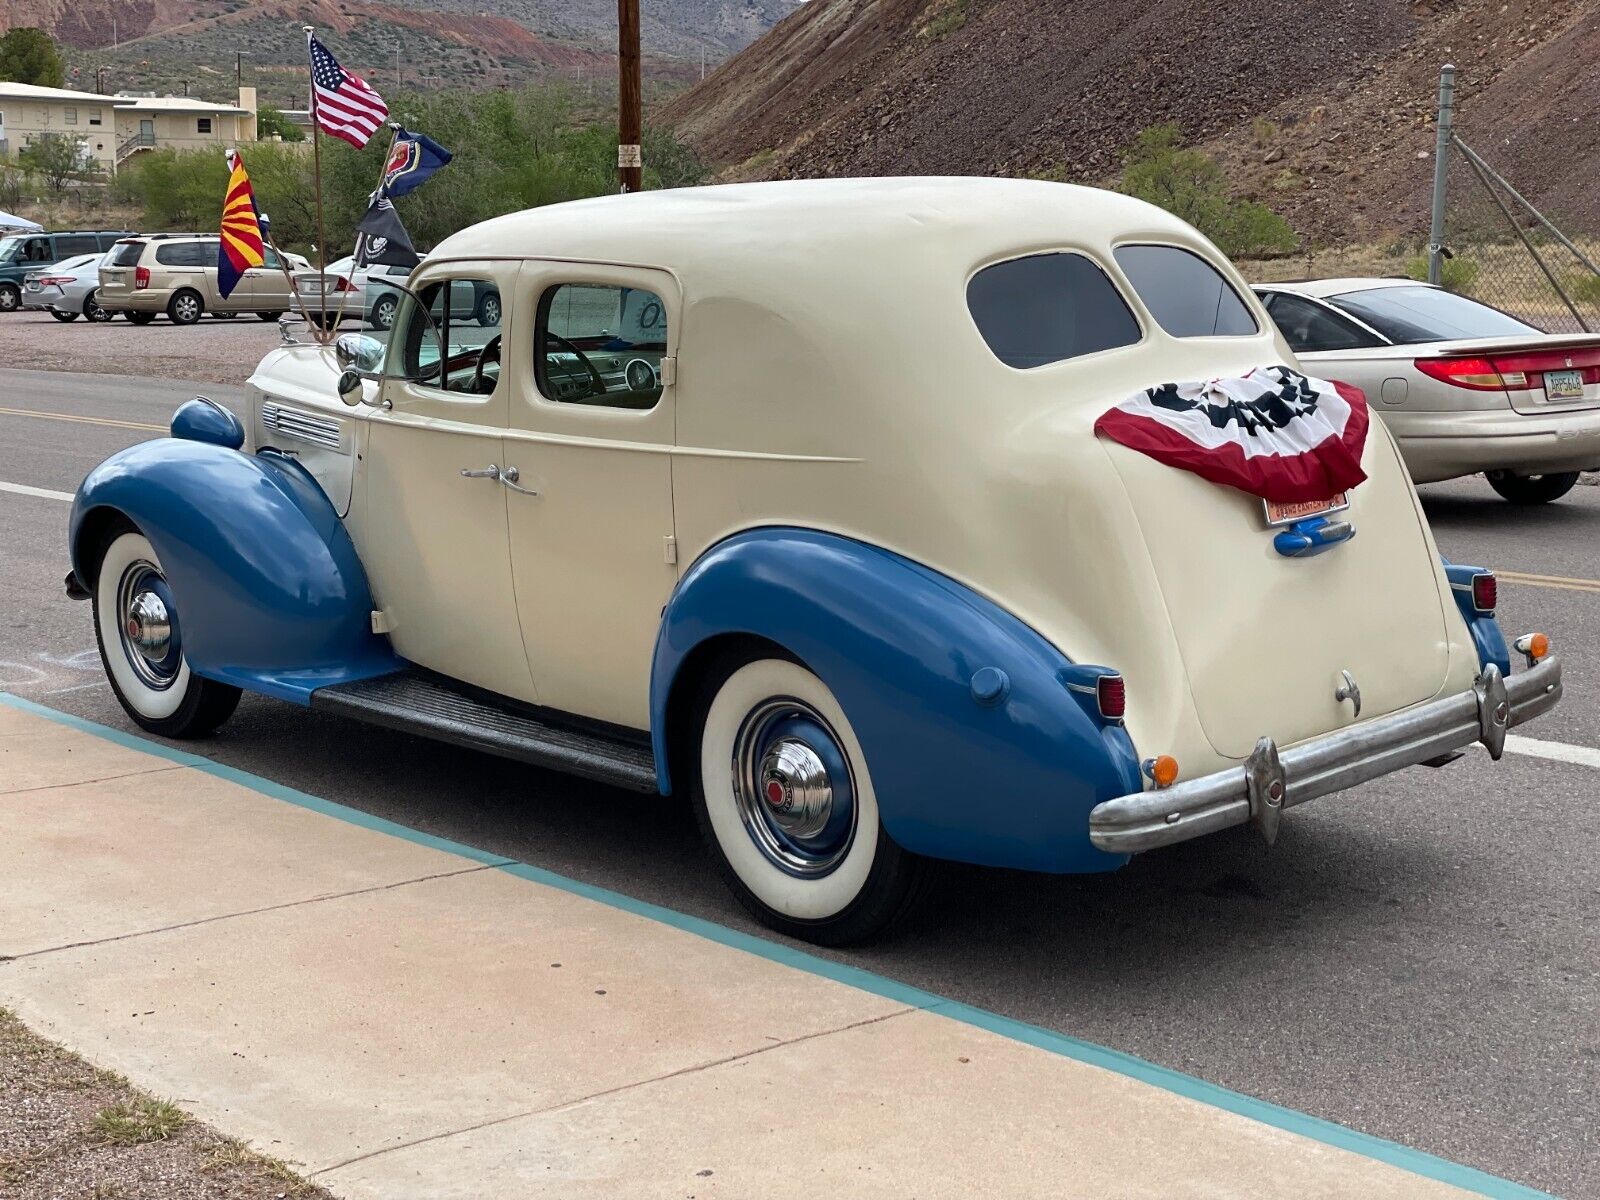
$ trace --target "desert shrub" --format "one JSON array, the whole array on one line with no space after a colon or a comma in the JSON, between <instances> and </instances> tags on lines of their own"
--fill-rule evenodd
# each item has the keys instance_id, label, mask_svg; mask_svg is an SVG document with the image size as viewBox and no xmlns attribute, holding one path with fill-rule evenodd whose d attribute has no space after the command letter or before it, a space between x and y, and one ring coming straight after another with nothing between
<instances>
[{"instance_id":1,"label":"desert shrub","mask_svg":"<svg viewBox=\"0 0 1600 1200\"><path fill-rule=\"evenodd\" d=\"M1575 301L1600 306L1600 275L1589 272L1571 276L1566 282L1568 293Z\"/></svg>"},{"instance_id":2,"label":"desert shrub","mask_svg":"<svg viewBox=\"0 0 1600 1200\"><path fill-rule=\"evenodd\" d=\"M1448 291L1464 294L1470 290L1480 274L1480 266L1475 260L1459 256L1443 258L1441 263L1440 284ZM1423 282L1428 281L1429 263L1427 254L1414 255L1406 261L1405 270L1408 277Z\"/></svg>"},{"instance_id":3,"label":"desert shrub","mask_svg":"<svg viewBox=\"0 0 1600 1200\"><path fill-rule=\"evenodd\" d=\"M1221 167L1201 150L1183 145L1181 132L1175 123L1150 127L1139 134L1127 153L1119 187L1123 192L1159 206L1195 226L1230 257L1266 257L1291 253L1298 243L1298 237L1287 221L1262 203L1233 197Z\"/></svg>"}]
</instances>

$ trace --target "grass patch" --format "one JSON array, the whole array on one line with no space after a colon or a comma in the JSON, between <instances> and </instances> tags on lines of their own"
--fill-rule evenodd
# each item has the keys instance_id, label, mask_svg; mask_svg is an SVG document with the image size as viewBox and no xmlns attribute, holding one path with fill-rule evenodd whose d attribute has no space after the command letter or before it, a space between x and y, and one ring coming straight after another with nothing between
<instances>
[{"instance_id":1,"label":"grass patch","mask_svg":"<svg viewBox=\"0 0 1600 1200\"><path fill-rule=\"evenodd\" d=\"M281 1190L280 1195L295 1197L309 1194L314 1190L312 1185L285 1162L254 1150L241 1140L233 1138L223 1138L205 1157L201 1165L202 1170L209 1173L225 1171L245 1171L257 1178L271 1179Z\"/></svg>"},{"instance_id":2,"label":"grass patch","mask_svg":"<svg viewBox=\"0 0 1600 1200\"><path fill-rule=\"evenodd\" d=\"M932 39L938 39L963 27L967 20L970 0L936 0L936 10L928 21L919 31L919 35Z\"/></svg>"},{"instance_id":3,"label":"grass patch","mask_svg":"<svg viewBox=\"0 0 1600 1200\"><path fill-rule=\"evenodd\" d=\"M1440 283L1445 289L1458 294L1464 294L1470 292L1480 273L1480 267L1474 259L1458 256L1442 259L1440 266ZM1405 273L1412 279L1422 282L1428 281L1429 265L1428 255L1422 254L1411 258L1406 262Z\"/></svg>"},{"instance_id":4,"label":"grass patch","mask_svg":"<svg viewBox=\"0 0 1600 1200\"><path fill-rule=\"evenodd\" d=\"M188 1123L189 1116L171 1102L148 1097L137 1097L100 1110L93 1118L92 1127L100 1141L118 1145L134 1145L167 1139Z\"/></svg>"}]
</instances>

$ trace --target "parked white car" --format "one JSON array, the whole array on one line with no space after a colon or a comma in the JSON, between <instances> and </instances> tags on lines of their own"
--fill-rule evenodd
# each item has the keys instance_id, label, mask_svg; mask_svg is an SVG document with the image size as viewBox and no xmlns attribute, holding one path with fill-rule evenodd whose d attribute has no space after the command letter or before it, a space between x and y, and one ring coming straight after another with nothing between
<instances>
[{"instance_id":1,"label":"parked white car","mask_svg":"<svg viewBox=\"0 0 1600 1200\"><path fill-rule=\"evenodd\" d=\"M1560 666L1540 633L1516 641L1527 666L1513 675L1488 570L1442 563L1391 438L1358 397L1304 376L1236 270L1193 227L1132 197L1035 181L966 178L791 181L603 197L503 216L447 238L409 278L387 345L361 335L273 350L250 377L248 425L202 398L177 411L172 436L122 450L82 482L71 514L69 594L88 597L112 690L139 726L166 736L201 737L228 719L243 689L637 790L690 797L715 863L752 914L790 935L833 944L871 937L908 910L933 858L1054 872L1107 872L1137 853L1249 822L1271 841L1284 809L1480 742L1498 759L1507 730L1560 700ZM1290 481L1279 498L1215 483L1212 469L1239 469L1249 441L1321 427L1331 438L1255 465ZM1134 447L1129 428L1176 436L1163 414L1196 430L1183 466ZM1220 378L1241 399L1196 402ZM487 295L505 299L503 321L484 322Z\"/></svg>"},{"instance_id":2,"label":"parked white car","mask_svg":"<svg viewBox=\"0 0 1600 1200\"><path fill-rule=\"evenodd\" d=\"M1346 278L1260 285L1255 288L1291 347L1310 372L1361 387L1394 435L1416 483L1425 483L1483 472L1499 495L1516 504L1541 504L1560 498L1576 484L1580 471L1600 469L1600 335L1552 335L1481 302L1408 279Z\"/></svg>"},{"instance_id":3,"label":"parked white car","mask_svg":"<svg viewBox=\"0 0 1600 1200\"><path fill-rule=\"evenodd\" d=\"M21 307L26 310L45 311L60 321L69 322L83 316L94 322L105 322L113 319L114 314L100 307L95 299L99 284L99 270L106 253L97 253L76 257L29 275L24 282Z\"/></svg>"}]
</instances>

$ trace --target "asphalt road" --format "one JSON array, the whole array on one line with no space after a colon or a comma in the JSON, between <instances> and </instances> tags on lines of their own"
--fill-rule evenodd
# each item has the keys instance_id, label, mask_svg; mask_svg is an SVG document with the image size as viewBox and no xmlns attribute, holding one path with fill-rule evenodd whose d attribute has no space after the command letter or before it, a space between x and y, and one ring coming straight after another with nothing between
<instances>
[{"instance_id":1,"label":"asphalt road","mask_svg":"<svg viewBox=\"0 0 1600 1200\"><path fill-rule=\"evenodd\" d=\"M1496 765L1477 752L1441 771L1417 768L1292 812L1273 851L1244 831L1142 856L1116 875L1060 878L955 867L944 869L931 899L889 943L836 956L908 983L1116 1048L1229 1087L1569 1197L1600 1197L1600 823L1595 820L1600 769L1515 753ZM714 876L685 808L248 696L219 736L192 749L299 789L644 899L742 928L754 928ZM4 490L7 484L69 493L92 465L121 446L158 434L176 404L197 390L236 404L239 391L115 377L0 371L0 688L115 726L132 728L102 681L87 606L64 597L66 502ZM1545 629L1567 661L1567 698L1556 712L1519 732L1548 742L1600 748L1600 488L1583 486L1553 507L1520 511L1500 501L1480 479L1422 489L1442 552L1454 560L1554 578L1540 584L1502 580L1501 620L1509 632Z\"/></svg>"}]
</instances>

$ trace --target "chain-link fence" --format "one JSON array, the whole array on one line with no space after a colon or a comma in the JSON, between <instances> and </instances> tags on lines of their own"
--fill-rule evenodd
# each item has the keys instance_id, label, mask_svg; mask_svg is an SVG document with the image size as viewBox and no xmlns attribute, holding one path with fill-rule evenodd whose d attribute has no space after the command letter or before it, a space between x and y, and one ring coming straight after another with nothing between
<instances>
[{"instance_id":1,"label":"chain-link fence","mask_svg":"<svg viewBox=\"0 0 1600 1200\"><path fill-rule=\"evenodd\" d=\"M1600 329L1600 274L1592 264L1600 261L1600 238L1586 237L1575 230L1563 230L1520 197L1515 182L1501 176L1491 161L1472 146L1469 129L1458 128L1451 150L1446 183L1446 214L1440 282L1449 288L1481 300L1553 333Z\"/></svg>"}]
</instances>

